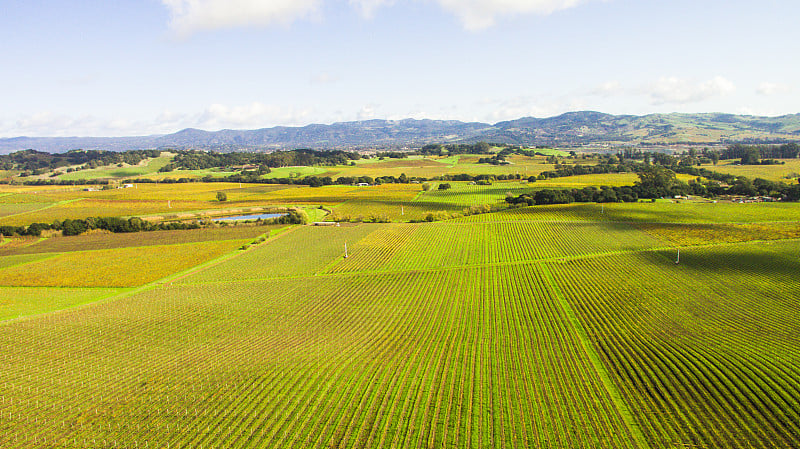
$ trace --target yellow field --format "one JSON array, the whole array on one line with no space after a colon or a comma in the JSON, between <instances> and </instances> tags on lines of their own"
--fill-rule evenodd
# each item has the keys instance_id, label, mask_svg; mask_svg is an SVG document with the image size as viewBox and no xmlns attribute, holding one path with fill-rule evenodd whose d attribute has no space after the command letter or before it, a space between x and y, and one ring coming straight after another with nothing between
<instances>
[{"instance_id":1,"label":"yellow field","mask_svg":"<svg viewBox=\"0 0 800 449\"><path fill-rule=\"evenodd\" d=\"M536 188L580 188L594 186L630 186L639 181L639 177L634 173L609 173L607 174L591 174L549 179L547 180L538 180L529 186ZM677 174L677 179L686 182L696 179L694 176L681 174Z\"/></svg>"},{"instance_id":2,"label":"yellow field","mask_svg":"<svg viewBox=\"0 0 800 449\"><path fill-rule=\"evenodd\" d=\"M36 222L51 223L56 220L85 218L95 216L131 216L176 214L180 212L230 209L268 205L277 202L284 202L278 194L274 196L269 192L294 190L295 186L267 185L256 186L234 183L186 183L184 184L140 184L135 188L88 192L74 188L43 191L34 191L21 187L14 187L14 191L8 188L6 196L0 196L0 225L25 225ZM225 191L229 201L220 202L215 199L217 191Z\"/></svg>"},{"instance_id":3,"label":"yellow field","mask_svg":"<svg viewBox=\"0 0 800 449\"><path fill-rule=\"evenodd\" d=\"M716 166L709 164L702 167L709 170L736 176L744 176L751 179L760 178L766 179L772 181L797 182L795 178L800 177L800 159L784 159L785 164L781 165L734 165L732 161L722 161ZM793 179L786 179L787 176Z\"/></svg>"},{"instance_id":4,"label":"yellow field","mask_svg":"<svg viewBox=\"0 0 800 449\"><path fill-rule=\"evenodd\" d=\"M458 155L450 157L426 156L413 156L401 159L386 159L382 161L370 159L360 161L354 166L339 166L331 167L324 173L317 176L330 176L334 178L345 176L351 177L368 176L399 176L403 174L409 177L418 177L431 178L446 175L465 174L476 175L481 174L498 175L519 174L526 176L537 175L543 171L553 170L553 164L547 164L545 156L530 157L518 155L511 155L507 159L511 164L505 165L477 164L478 158L487 157L491 155ZM583 165L591 165L593 161L582 161Z\"/></svg>"},{"instance_id":5,"label":"yellow field","mask_svg":"<svg viewBox=\"0 0 800 449\"><path fill-rule=\"evenodd\" d=\"M770 223L759 223L691 224L656 225L642 224L637 227L654 236L678 245L703 245L713 243L731 243L758 240L800 239L800 227L797 222L778 222Z\"/></svg>"},{"instance_id":6,"label":"yellow field","mask_svg":"<svg viewBox=\"0 0 800 449\"><path fill-rule=\"evenodd\" d=\"M250 241L251 239L187 244L139 247L63 253L46 259L0 269L0 286L87 287L131 287L145 284L192 267L227 253Z\"/></svg>"},{"instance_id":7,"label":"yellow field","mask_svg":"<svg viewBox=\"0 0 800 449\"><path fill-rule=\"evenodd\" d=\"M484 204L488 201L463 203L449 200L439 204L431 200L424 204L411 204L422 192L421 184L388 184L366 187L339 185L316 187L296 185L231 183L137 184L135 188L87 191L75 186L0 186L0 225L26 225L36 222L51 223L57 220L112 216L127 217L134 216L157 217L164 219L193 219L211 213L251 212L256 208L297 205L308 206L326 206L334 209L334 217L355 220L401 220L421 219L430 212L444 211L457 213L474 204ZM477 163L478 155L461 155L450 157L413 157L405 159L365 160L354 166L330 167L328 175L359 176L399 175L432 177L444 174L520 174L525 178L553 168L543 156L530 157L515 155L510 156L511 165L498 166ZM495 183L508 185L508 190L555 188L580 188L599 185L617 186L632 185L639 179L633 172L574 176L527 183L523 180ZM227 202L216 201L217 191L227 194ZM498 196L494 195L491 202L502 201L504 192ZM677 175L683 182L694 178L687 175ZM583 164L593 164L596 160L579 160ZM476 200L485 196L477 192Z\"/></svg>"},{"instance_id":8,"label":"yellow field","mask_svg":"<svg viewBox=\"0 0 800 449\"><path fill-rule=\"evenodd\" d=\"M215 241L252 239L266 233L283 227L283 225L255 226L242 224L226 226L185 230L166 230L137 233L110 233L103 231L95 231L77 236L57 236L39 239L31 238L24 239L14 238L11 243L0 246L0 256L51 253L64 253L74 251L99 250L107 249L148 246L171 245ZM4 257L0 257L0 267L2 267ZM21 240L18 245L13 244L17 240Z\"/></svg>"}]
</instances>

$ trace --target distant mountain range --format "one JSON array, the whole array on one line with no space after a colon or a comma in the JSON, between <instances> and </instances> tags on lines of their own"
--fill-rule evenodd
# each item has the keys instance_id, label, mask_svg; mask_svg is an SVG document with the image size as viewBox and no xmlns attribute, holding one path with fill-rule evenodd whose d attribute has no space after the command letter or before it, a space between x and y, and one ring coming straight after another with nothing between
<instances>
[{"instance_id":1,"label":"distant mountain range","mask_svg":"<svg viewBox=\"0 0 800 449\"><path fill-rule=\"evenodd\" d=\"M771 117L764 117L714 113L690 114L679 113L638 116L628 115L613 115L582 110L542 119L530 117L493 124L442 120L374 120L336 123L329 125L316 124L300 127L277 127L252 130L224 130L212 132L195 129L186 129L173 134L132 137L21 137L0 139L0 154L29 149L51 152L61 152L76 149L98 149L119 151L138 149L184 149L191 148L217 151L294 149L299 148L330 149L392 149L421 146L430 143L473 143L479 141L527 145L542 145L564 147L691 144L700 145L724 144L733 142L760 143L800 140L800 114Z\"/></svg>"}]
</instances>

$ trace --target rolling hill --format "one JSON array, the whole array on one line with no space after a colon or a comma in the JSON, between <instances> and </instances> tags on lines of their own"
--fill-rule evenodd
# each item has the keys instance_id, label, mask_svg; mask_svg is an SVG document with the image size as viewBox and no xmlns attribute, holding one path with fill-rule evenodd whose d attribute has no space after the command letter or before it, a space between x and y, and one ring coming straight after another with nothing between
<instances>
[{"instance_id":1,"label":"rolling hill","mask_svg":"<svg viewBox=\"0 0 800 449\"><path fill-rule=\"evenodd\" d=\"M253 130L222 130L213 132L189 128L172 134L134 137L20 137L0 139L0 154L26 149L54 152L80 149L132 150L139 149L193 148L219 151L291 149L305 147L324 149L391 148L418 147L428 143L465 143L483 141L514 144L559 146L612 145L721 144L731 142L780 142L800 139L800 114L771 117L748 116L719 113L687 114L683 113L653 114L643 116L614 115L582 110L548 118L527 117L493 124L444 120L374 120L336 123L328 125L314 124L301 127L276 127Z\"/></svg>"}]
</instances>

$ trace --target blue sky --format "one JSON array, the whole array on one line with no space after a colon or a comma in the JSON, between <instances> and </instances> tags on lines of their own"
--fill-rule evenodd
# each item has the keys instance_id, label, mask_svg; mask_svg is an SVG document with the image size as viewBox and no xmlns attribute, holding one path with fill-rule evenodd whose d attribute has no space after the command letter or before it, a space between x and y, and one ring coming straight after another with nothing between
<instances>
[{"instance_id":1,"label":"blue sky","mask_svg":"<svg viewBox=\"0 0 800 449\"><path fill-rule=\"evenodd\" d=\"M423 118L494 122L526 116L547 117L574 110L594 110L618 114L643 114L655 112L725 112L764 115L800 113L800 64L796 60L800 43L800 29L792 21L800 15L800 2L769 0L369 0L153 0L81 1L1 0L0 9L0 136L115 136L169 133L188 127L216 130L225 128L244 129L377 118Z\"/></svg>"}]
</instances>

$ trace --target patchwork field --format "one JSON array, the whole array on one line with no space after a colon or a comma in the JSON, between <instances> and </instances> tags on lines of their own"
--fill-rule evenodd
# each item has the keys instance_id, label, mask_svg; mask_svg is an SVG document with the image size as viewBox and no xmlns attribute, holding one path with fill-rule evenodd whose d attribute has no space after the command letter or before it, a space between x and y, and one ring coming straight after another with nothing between
<instances>
[{"instance_id":1,"label":"patchwork field","mask_svg":"<svg viewBox=\"0 0 800 449\"><path fill-rule=\"evenodd\" d=\"M732 163L735 161L721 161L716 165L705 165L704 168L722 173L730 174L736 176L745 176L751 179L760 178L766 179L772 181L793 182L797 182L797 178L800 178L800 160L796 159L785 159L783 164L773 165L736 165Z\"/></svg>"},{"instance_id":2,"label":"patchwork field","mask_svg":"<svg viewBox=\"0 0 800 449\"><path fill-rule=\"evenodd\" d=\"M344 224L338 227L295 226L243 251L237 248L274 226L117 235L99 234L8 243L0 250L0 447L169 447L173 448L252 447L333 447L772 448L800 446L800 325L795 318L800 292L800 208L795 204L656 203L530 207L433 223ZM461 185L447 192L323 187L316 198L349 198L334 210L353 202L463 206L505 197L500 185L484 191ZM302 187L271 191L285 198L308 198Z\"/></svg>"},{"instance_id":3,"label":"patchwork field","mask_svg":"<svg viewBox=\"0 0 800 449\"><path fill-rule=\"evenodd\" d=\"M547 222L570 221L623 222L648 223L728 223L787 222L800 222L800 203L753 203L749 204L727 203L713 203L701 201L697 202L614 203L600 204L583 203L579 204L539 206L501 211L493 214L479 215L461 218L457 222L470 223L500 221L543 221Z\"/></svg>"},{"instance_id":4,"label":"patchwork field","mask_svg":"<svg viewBox=\"0 0 800 449\"><path fill-rule=\"evenodd\" d=\"M159 157L146 159L135 165L123 164L122 168L116 165L100 167L95 169L88 169L66 173L65 170L59 170L60 175L57 178L64 180L90 179L107 178L130 178L145 175L151 175L157 173L159 169L169 164L174 155L166 153L162 153L163 155Z\"/></svg>"},{"instance_id":5,"label":"patchwork field","mask_svg":"<svg viewBox=\"0 0 800 449\"><path fill-rule=\"evenodd\" d=\"M156 231L144 233L126 233L114 234L102 232L66 237L56 237L44 239L31 238L23 239L24 245L16 245L0 246L0 256L23 254L55 253L120 248L205 242L225 240L238 240L251 239L275 229L280 226L249 226L241 225L215 228L207 228L172 231Z\"/></svg>"}]
</instances>

